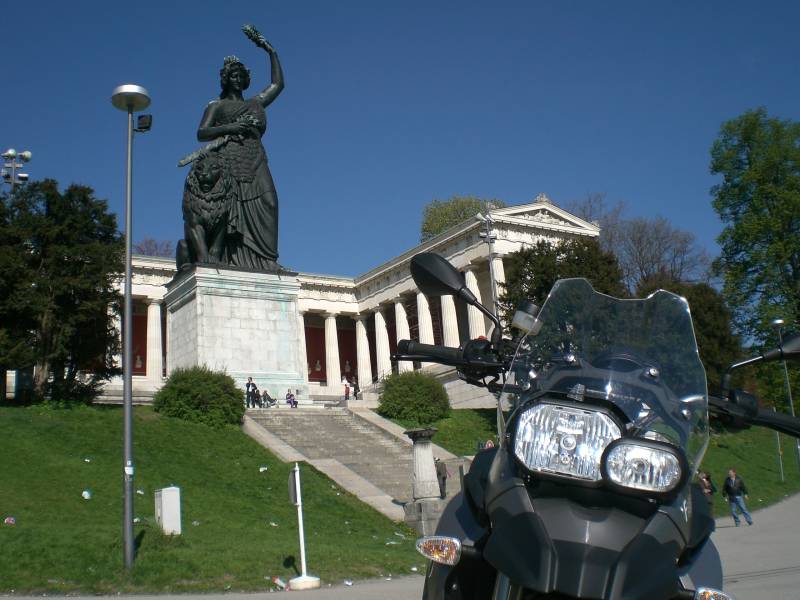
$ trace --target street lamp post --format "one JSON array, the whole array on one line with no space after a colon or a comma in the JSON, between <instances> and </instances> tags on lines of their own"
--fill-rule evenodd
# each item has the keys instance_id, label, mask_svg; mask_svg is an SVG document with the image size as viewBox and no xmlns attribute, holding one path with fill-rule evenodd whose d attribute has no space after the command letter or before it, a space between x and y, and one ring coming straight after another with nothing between
<instances>
[{"instance_id":1,"label":"street lamp post","mask_svg":"<svg viewBox=\"0 0 800 600\"><path fill-rule=\"evenodd\" d=\"M789 379L788 370L785 359L782 361L784 373L784 379L786 390L789 411L792 417L795 417L795 412L794 408L790 381ZM777 330L780 345L783 345L782 329L784 324L784 319L778 318L773 320L771 324L773 328ZM796 439L797 458L799 466L800 464L800 439Z\"/></svg>"},{"instance_id":2,"label":"street lamp post","mask_svg":"<svg viewBox=\"0 0 800 600\"><path fill-rule=\"evenodd\" d=\"M492 299L492 308L494 313L498 314L498 298L495 273L494 268L494 241L497 236L491 231L494 224L490 211L487 209L486 214L477 213L476 218L484 223L484 230L479 233L480 237L484 239L487 243L489 248L489 270Z\"/></svg>"},{"instance_id":3,"label":"street lamp post","mask_svg":"<svg viewBox=\"0 0 800 600\"><path fill-rule=\"evenodd\" d=\"M9 184L13 193L15 186L26 182L30 176L26 173L17 173L17 169L23 168L24 164L32 159L32 153L28 150L18 153L14 148L10 148L0 155L5 161L0 174L4 182Z\"/></svg>"},{"instance_id":4,"label":"street lamp post","mask_svg":"<svg viewBox=\"0 0 800 600\"><path fill-rule=\"evenodd\" d=\"M124 497L123 520L123 538L124 564L126 569L132 569L134 561L133 515L133 482L134 476L132 410L132 289L131 285L132 271L132 179L133 124L133 112L143 110L149 106L150 98L146 89L137 85L128 84L119 86L113 90L111 101L114 107L127 112L127 149L126 172L125 217L125 265L123 335L123 401L124 411L123 444L124 448L123 465L123 489Z\"/></svg>"}]
</instances>

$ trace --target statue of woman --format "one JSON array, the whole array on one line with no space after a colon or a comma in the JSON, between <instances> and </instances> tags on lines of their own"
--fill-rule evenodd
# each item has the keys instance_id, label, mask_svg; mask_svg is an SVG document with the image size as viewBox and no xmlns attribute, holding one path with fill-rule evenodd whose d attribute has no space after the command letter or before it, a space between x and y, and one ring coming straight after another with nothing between
<instances>
[{"instance_id":1,"label":"statue of woman","mask_svg":"<svg viewBox=\"0 0 800 600\"><path fill-rule=\"evenodd\" d=\"M252 26L246 25L242 29L254 43L269 54L271 65L271 84L253 98L245 99L242 94L250 86L250 72L236 56L227 56L220 72L221 93L219 99L211 102L206 109L198 129L197 137L200 142L212 142L207 148L213 147L213 153L220 157L233 181L234 195L230 207L226 239L227 257L229 265L260 271L275 271L280 269L276 262L278 255L278 199L265 152L260 139L266 131L265 107L272 103L284 88L283 74L277 53L270 43Z\"/></svg>"}]
</instances>

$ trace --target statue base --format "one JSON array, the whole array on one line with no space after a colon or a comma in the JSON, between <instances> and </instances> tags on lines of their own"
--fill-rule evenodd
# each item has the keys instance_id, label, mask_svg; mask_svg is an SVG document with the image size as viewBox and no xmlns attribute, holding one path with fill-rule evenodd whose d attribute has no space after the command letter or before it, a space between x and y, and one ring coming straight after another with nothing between
<instances>
[{"instance_id":1,"label":"statue base","mask_svg":"<svg viewBox=\"0 0 800 600\"><path fill-rule=\"evenodd\" d=\"M288 389L292 389L300 403L309 402L304 327L297 300L300 285L294 272L262 273L197 265L181 271L168 285L165 300L167 309L168 373L176 369L201 365L227 372L243 389L248 377L252 377L261 392L265 389L281 403Z\"/></svg>"}]
</instances>

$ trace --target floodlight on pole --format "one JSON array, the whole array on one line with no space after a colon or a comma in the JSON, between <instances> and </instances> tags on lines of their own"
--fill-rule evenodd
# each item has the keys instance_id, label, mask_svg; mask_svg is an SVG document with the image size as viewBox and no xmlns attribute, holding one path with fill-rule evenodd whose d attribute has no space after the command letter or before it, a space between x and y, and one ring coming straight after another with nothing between
<instances>
[{"instance_id":1,"label":"floodlight on pole","mask_svg":"<svg viewBox=\"0 0 800 600\"><path fill-rule=\"evenodd\" d=\"M784 373L784 379L786 390L789 411L792 417L795 417L791 387L785 358L782 362ZM771 322L771 326L776 330L778 334L779 343L782 347L783 343L782 330L785 322L782 318L776 318ZM797 458L799 466L800 464L800 438L796 440Z\"/></svg>"},{"instance_id":2,"label":"floodlight on pole","mask_svg":"<svg viewBox=\"0 0 800 600\"><path fill-rule=\"evenodd\" d=\"M9 148L0 155L4 160L2 170L0 170L0 176L4 182L11 186L12 194L16 185L24 183L28 181L29 177L28 173L18 173L17 169L23 168L24 164L32 159L32 152L28 150L20 152L18 152L13 148Z\"/></svg>"},{"instance_id":3,"label":"floodlight on pole","mask_svg":"<svg viewBox=\"0 0 800 600\"><path fill-rule=\"evenodd\" d=\"M123 405L124 409L123 446L123 487L124 497L123 520L123 541L124 563L126 569L132 569L134 561L133 515L133 487L134 471L133 448L132 405L132 291L131 283L132 275L132 182L133 122L133 113L143 110L149 106L150 98L146 88L137 85L128 84L115 87L111 97L111 102L114 107L127 112L127 140L125 210L125 256L123 336Z\"/></svg>"}]
</instances>

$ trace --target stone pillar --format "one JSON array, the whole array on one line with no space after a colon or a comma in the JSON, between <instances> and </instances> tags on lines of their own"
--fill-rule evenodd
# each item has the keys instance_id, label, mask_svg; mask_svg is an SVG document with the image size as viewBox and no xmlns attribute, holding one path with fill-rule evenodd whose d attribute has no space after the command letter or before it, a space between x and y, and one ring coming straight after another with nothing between
<instances>
[{"instance_id":1,"label":"stone pillar","mask_svg":"<svg viewBox=\"0 0 800 600\"><path fill-rule=\"evenodd\" d=\"M372 370L366 324L367 315L359 315L355 316L356 326L357 362L357 374L359 386L362 389L372 383Z\"/></svg>"},{"instance_id":2,"label":"stone pillar","mask_svg":"<svg viewBox=\"0 0 800 600\"><path fill-rule=\"evenodd\" d=\"M149 381L155 384L159 385L163 382L162 337L161 309L162 299L156 298L147 298L147 330L146 337L147 351L146 376Z\"/></svg>"},{"instance_id":3,"label":"stone pillar","mask_svg":"<svg viewBox=\"0 0 800 600\"><path fill-rule=\"evenodd\" d=\"M417 308L418 314L419 342L426 344L434 344L433 327L428 300L426 296L421 292L417 292Z\"/></svg>"},{"instance_id":4,"label":"stone pillar","mask_svg":"<svg viewBox=\"0 0 800 600\"><path fill-rule=\"evenodd\" d=\"M303 372L305 375L305 382L307 385L309 381L308 376L309 375L308 368L308 357L306 340L305 329L305 313L298 310L297 315L298 325L297 325L300 332L299 341L301 349L300 353L304 360L305 368Z\"/></svg>"},{"instance_id":5,"label":"stone pillar","mask_svg":"<svg viewBox=\"0 0 800 600\"><path fill-rule=\"evenodd\" d=\"M470 340L486 335L484 317L483 313L471 305L468 309L469 333ZM467 287L475 296L480 303L481 301L481 296L475 272L476 266L469 266L465 271L465 278Z\"/></svg>"},{"instance_id":6,"label":"stone pillar","mask_svg":"<svg viewBox=\"0 0 800 600\"><path fill-rule=\"evenodd\" d=\"M377 307L375 311L376 347L376 368L379 381L392 373L388 332L382 307Z\"/></svg>"},{"instance_id":7,"label":"stone pillar","mask_svg":"<svg viewBox=\"0 0 800 600\"><path fill-rule=\"evenodd\" d=\"M336 314L332 313L325 313L325 335L326 377L328 389L339 391L341 387L341 377L337 331L336 320Z\"/></svg>"},{"instance_id":8,"label":"stone pillar","mask_svg":"<svg viewBox=\"0 0 800 600\"><path fill-rule=\"evenodd\" d=\"M432 498L441 498L433 455L431 438L438 430L433 428L406 430L404 433L413 440L413 466L412 495L414 501Z\"/></svg>"},{"instance_id":9,"label":"stone pillar","mask_svg":"<svg viewBox=\"0 0 800 600\"><path fill-rule=\"evenodd\" d=\"M441 295L442 316L443 340L444 345L450 347L458 347L460 344L457 316L453 295Z\"/></svg>"},{"instance_id":10,"label":"stone pillar","mask_svg":"<svg viewBox=\"0 0 800 600\"><path fill-rule=\"evenodd\" d=\"M402 297L395 301L394 307L395 309L396 333L398 342L404 339L410 339L410 331L405 306ZM413 363L409 361L398 361L398 371L400 373L413 370Z\"/></svg>"}]
</instances>

